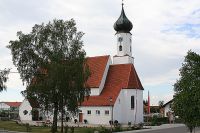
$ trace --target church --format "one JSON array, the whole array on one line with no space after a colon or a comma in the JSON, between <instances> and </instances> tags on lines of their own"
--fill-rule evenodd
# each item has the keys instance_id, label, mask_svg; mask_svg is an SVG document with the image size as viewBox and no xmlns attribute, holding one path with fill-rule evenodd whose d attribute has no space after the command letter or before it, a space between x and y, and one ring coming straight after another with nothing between
<instances>
[{"instance_id":1,"label":"church","mask_svg":"<svg viewBox=\"0 0 200 133\"><path fill-rule=\"evenodd\" d=\"M85 99L79 108L79 112L77 118L76 118L80 123L85 121L89 124L101 124L108 125L110 121L117 121L122 124L128 124L129 121L133 124L137 124L143 122L143 87L138 76L134 66L134 58L132 55L132 35L130 31L132 30L133 26L130 20L126 16L124 10L123 3L120 17L118 19L114 24L114 29L116 32L116 54L113 58L109 55L90 57L86 60L90 70L91 75L86 83L89 85L91 92L89 98ZM30 112L34 108L29 101L25 99L21 105L19 113L21 121L26 120L32 121L32 117ZM27 110L25 115L24 110ZM42 114L40 113L38 116Z\"/></svg>"}]
</instances>

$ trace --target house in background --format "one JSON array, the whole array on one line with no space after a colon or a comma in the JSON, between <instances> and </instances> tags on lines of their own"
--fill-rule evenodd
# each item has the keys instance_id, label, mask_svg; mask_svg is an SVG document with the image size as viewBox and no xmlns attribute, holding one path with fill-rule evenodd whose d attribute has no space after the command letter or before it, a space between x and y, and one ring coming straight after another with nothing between
<instances>
[{"instance_id":1,"label":"house in background","mask_svg":"<svg viewBox=\"0 0 200 133\"><path fill-rule=\"evenodd\" d=\"M39 105L36 100L24 99L22 103L19 108L19 115L20 119L22 122L23 123L27 123L37 121L43 121L41 120L45 121L48 120L53 121L53 115L49 112L48 114L42 111L39 107Z\"/></svg>"},{"instance_id":2,"label":"house in background","mask_svg":"<svg viewBox=\"0 0 200 133\"><path fill-rule=\"evenodd\" d=\"M18 119L19 115L19 107L21 104L21 102L0 102L0 107L1 117L8 117L10 119Z\"/></svg>"},{"instance_id":3,"label":"house in background","mask_svg":"<svg viewBox=\"0 0 200 133\"><path fill-rule=\"evenodd\" d=\"M135 124L143 122L143 87L138 76L134 66L134 58L132 55L132 35L130 32L132 29L132 23L128 19L125 14L123 4L122 5L121 15L115 23L114 28L116 32L116 41L117 39L116 48L116 54L111 61L111 56L107 55L103 56L88 57L87 61L91 74L87 82L90 88L91 92L90 97L86 98L79 108L79 113L77 117L79 122L84 122L85 119L90 124L104 124L108 125L109 121L113 121L117 120L119 123L126 124L130 122ZM20 107L20 119L26 121L33 121L32 111L34 107L29 100L25 99ZM40 111L36 113L36 116L43 116Z\"/></svg>"},{"instance_id":4,"label":"house in background","mask_svg":"<svg viewBox=\"0 0 200 133\"><path fill-rule=\"evenodd\" d=\"M163 110L164 117L169 117L169 114L172 114L173 112L171 107L173 102L173 99L169 101L162 106Z\"/></svg>"}]
</instances>

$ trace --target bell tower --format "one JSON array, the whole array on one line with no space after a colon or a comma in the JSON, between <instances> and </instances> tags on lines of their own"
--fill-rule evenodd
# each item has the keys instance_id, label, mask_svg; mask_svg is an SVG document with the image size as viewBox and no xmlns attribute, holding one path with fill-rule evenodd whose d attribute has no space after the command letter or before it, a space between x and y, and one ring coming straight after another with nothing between
<instances>
[{"instance_id":1,"label":"bell tower","mask_svg":"<svg viewBox=\"0 0 200 133\"><path fill-rule=\"evenodd\" d=\"M132 50L132 34L129 32L132 30L133 26L131 22L126 16L124 10L124 5L122 2L122 7L121 14L117 21L114 24L114 28L116 32L117 44L117 53L113 58L113 63L116 64L126 64L133 63Z\"/></svg>"}]
</instances>

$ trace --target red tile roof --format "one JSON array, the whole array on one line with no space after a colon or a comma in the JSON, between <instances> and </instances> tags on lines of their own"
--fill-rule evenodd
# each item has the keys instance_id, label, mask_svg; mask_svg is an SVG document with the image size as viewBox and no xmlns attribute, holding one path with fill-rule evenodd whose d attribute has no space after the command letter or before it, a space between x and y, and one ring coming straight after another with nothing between
<instances>
[{"instance_id":1,"label":"red tile roof","mask_svg":"<svg viewBox=\"0 0 200 133\"><path fill-rule=\"evenodd\" d=\"M90 71L90 75L91 74L88 80L87 81L87 85L91 88L98 88L100 84L105 70L109 57L109 55L107 55L105 56L88 57L87 59L87 63L89 67Z\"/></svg>"},{"instance_id":2,"label":"red tile roof","mask_svg":"<svg viewBox=\"0 0 200 133\"><path fill-rule=\"evenodd\" d=\"M123 89L143 89L142 85L137 74L133 65L134 64L121 64L117 65L110 65L108 72L108 73L104 87L104 88L99 96L89 96L88 100L87 97L84 102L83 101L82 106L105 106L114 105L115 102L122 88ZM112 103L109 102L109 98L112 97Z\"/></svg>"},{"instance_id":3,"label":"red tile roof","mask_svg":"<svg viewBox=\"0 0 200 133\"><path fill-rule=\"evenodd\" d=\"M9 105L11 107L19 107L21 104L21 102L5 102L5 104Z\"/></svg>"}]
</instances>

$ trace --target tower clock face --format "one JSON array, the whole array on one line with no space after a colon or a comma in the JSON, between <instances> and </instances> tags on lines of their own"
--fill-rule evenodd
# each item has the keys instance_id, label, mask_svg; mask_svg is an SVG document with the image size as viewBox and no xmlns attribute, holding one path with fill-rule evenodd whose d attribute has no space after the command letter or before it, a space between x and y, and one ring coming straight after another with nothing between
<instances>
[{"instance_id":1,"label":"tower clock face","mask_svg":"<svg viewBox=\"0 0 200 133\"><path fill-rule=\"evenodd\" d=\"M121 38L120 36L118 39L119 42L122 42L123 40L122 36Z\"/></svg>"}]
</instances>

